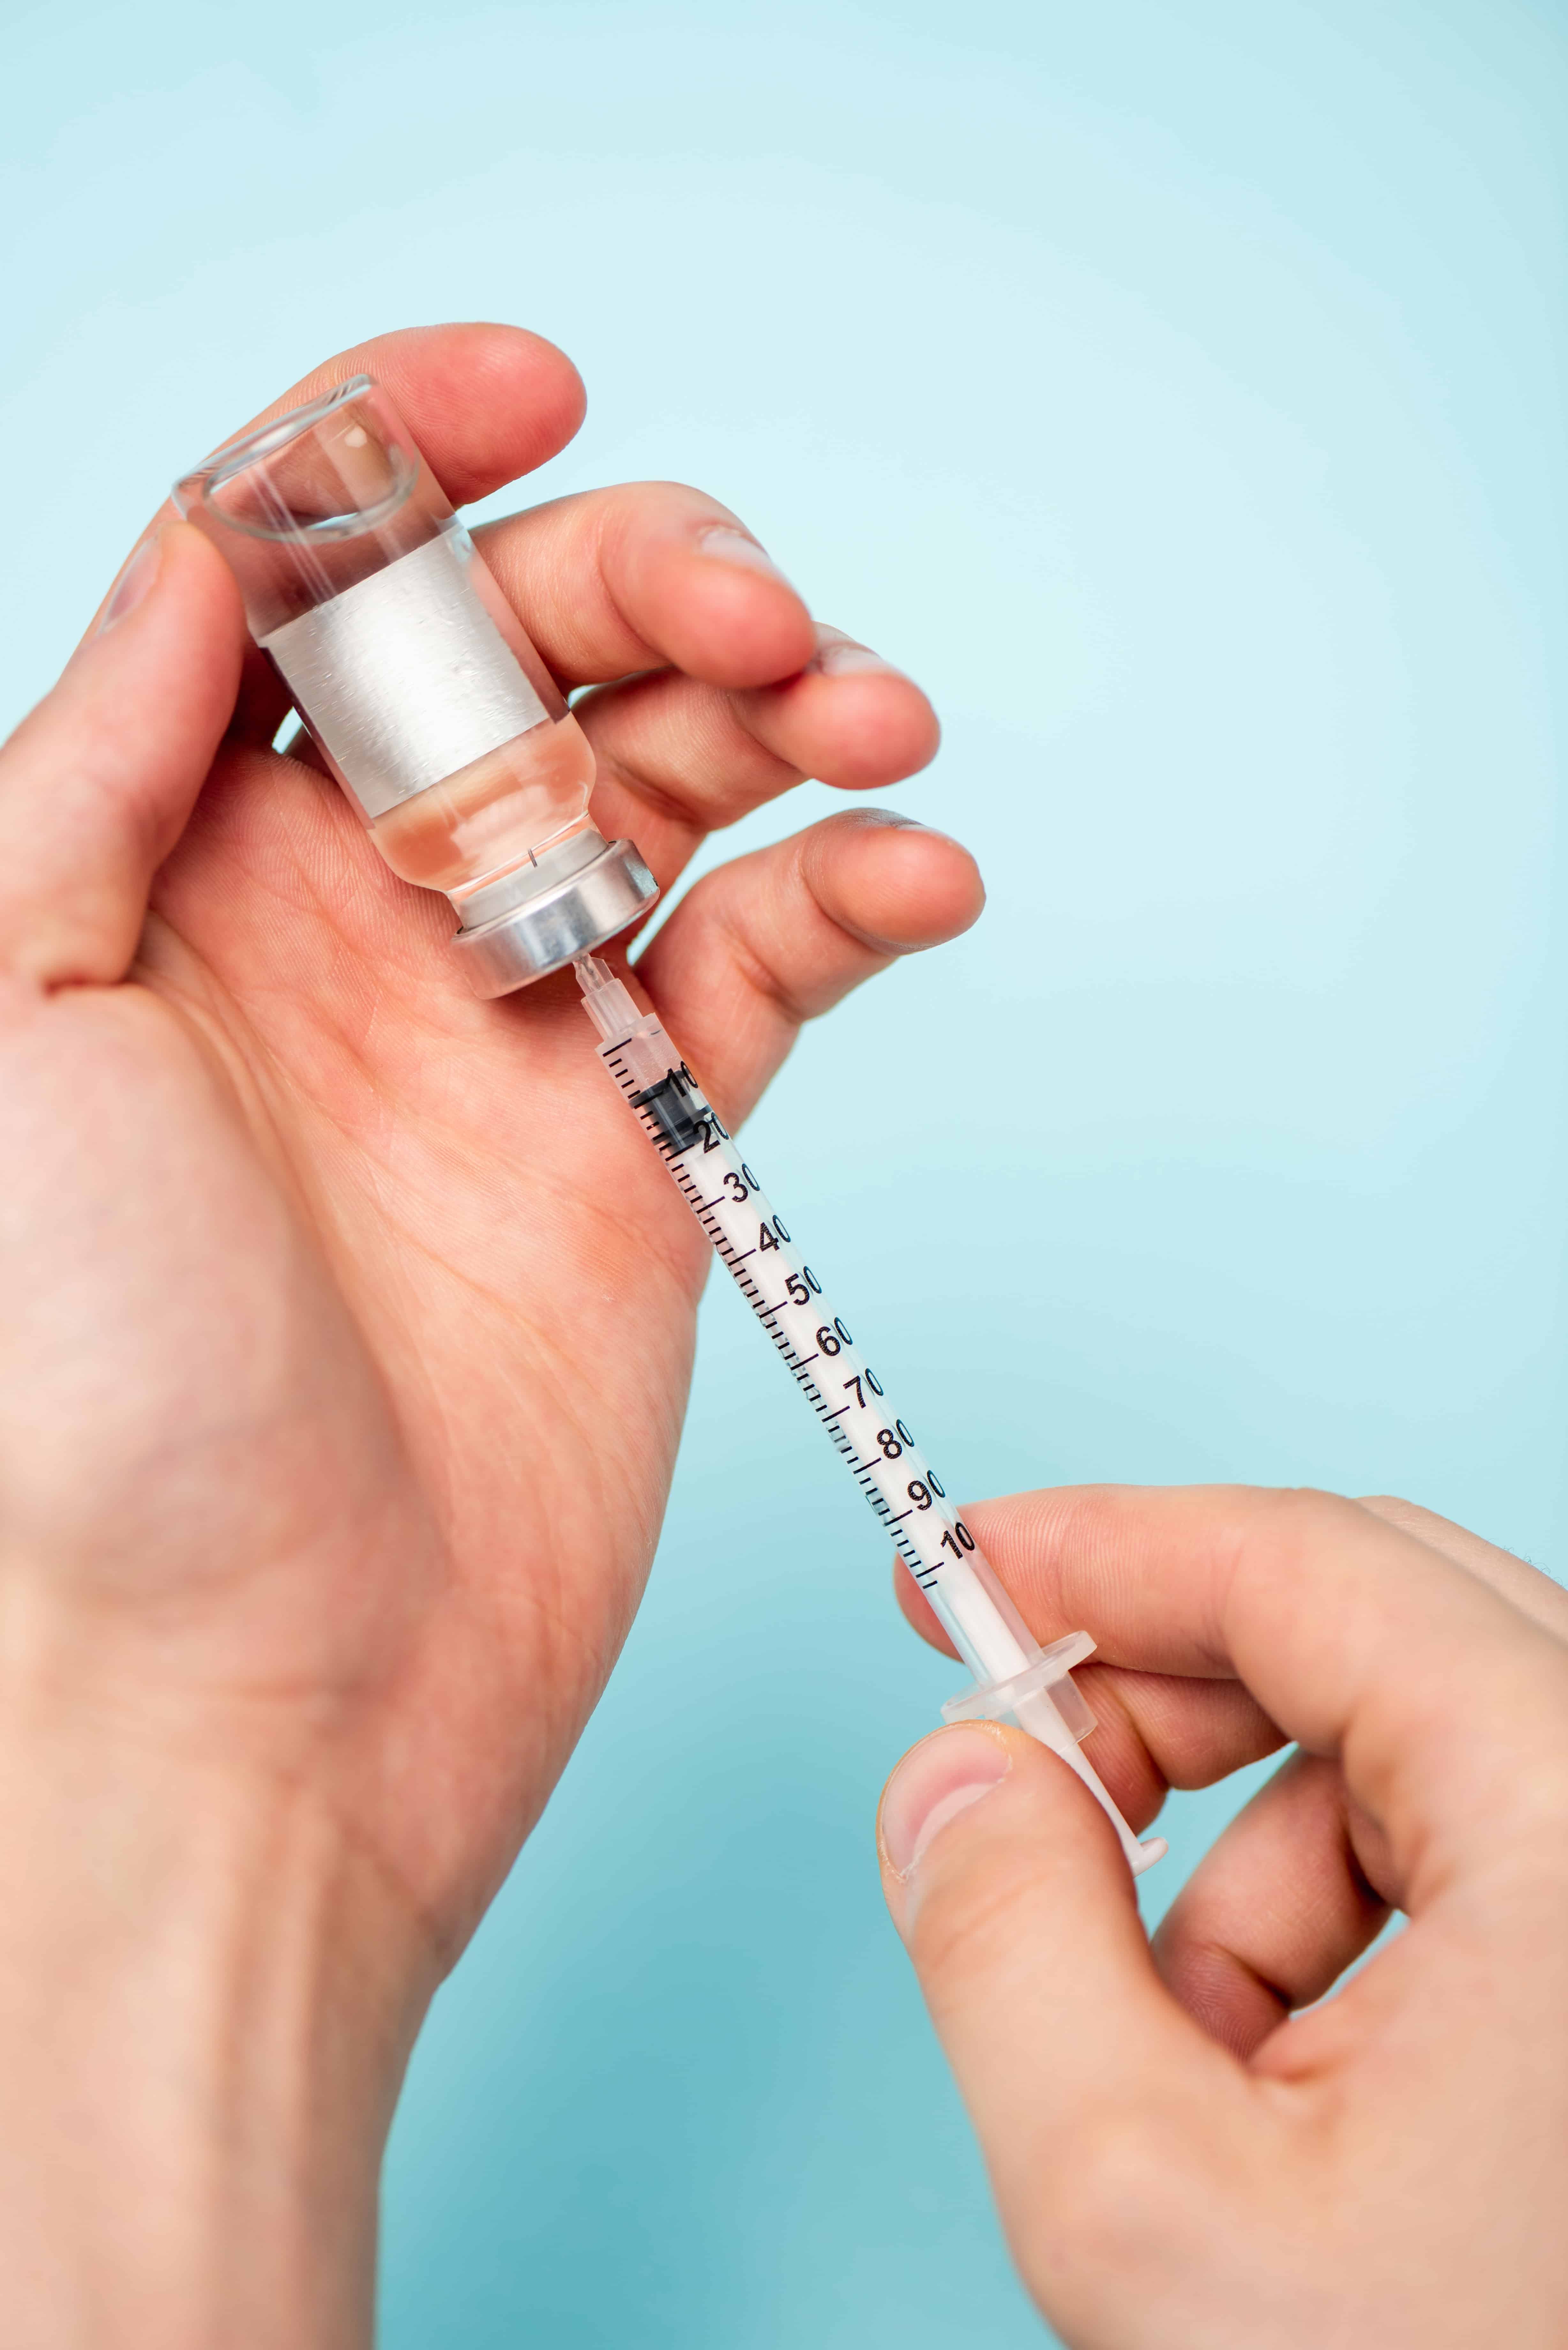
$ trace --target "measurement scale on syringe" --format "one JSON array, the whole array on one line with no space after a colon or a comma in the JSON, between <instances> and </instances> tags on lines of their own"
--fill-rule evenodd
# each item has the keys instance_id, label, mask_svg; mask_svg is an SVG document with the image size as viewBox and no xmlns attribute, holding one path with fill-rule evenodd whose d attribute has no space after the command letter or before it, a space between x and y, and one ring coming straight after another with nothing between
<instances>
[{"instance_id":1,"label":"measurement scale on syringe","mask_svg":"<svg viewBox=\"0 0 1568 2350\"><path fill-rule=\"evenodd\" d=\"M1084 1632L1039 1648L802 1255L657 1019L645 1015L592 951L640 923L659 894L632 840L605 840L588 811L596 763L587 737L382 388L360 375L223 446L175 485L176 508L220 548L238 581L249 625L388 866L410 883L447 895L459 920L451 946L477 996L504 997L572 964L610 1072L978 1684L943 1710L949 1719L1009 1717L1063 1757L1106 1809L1135 1872L1164 1853L1158 1838L1140 1846L1077 1745L1094 1722L1069 1674L1095 1645Z\"/></svg>"},{"instance_id":2,"label":"measurement scale on syringe","mask_svg":"<svg viewBox=\"0 0 1568 2350\"><path fill-rule=\"evenodd\" d=\"M976 1680L977 1688L942 1708L948 1720L1010 1717L1066 1760L1107 1812L1135 1874L1163 1856L1164 1840L1138 1841L1078 1747L1095 1721L1069 1676L1095 1645L1081 1632L1042 1650L1027 1629L846 1326L655 1016L639 1013L628 993L594 956L585 954L575 964L587 1010L601 1035L600 1055L659 1153L691 1211L785 1365Z\"/></svg>"}]
</instances>

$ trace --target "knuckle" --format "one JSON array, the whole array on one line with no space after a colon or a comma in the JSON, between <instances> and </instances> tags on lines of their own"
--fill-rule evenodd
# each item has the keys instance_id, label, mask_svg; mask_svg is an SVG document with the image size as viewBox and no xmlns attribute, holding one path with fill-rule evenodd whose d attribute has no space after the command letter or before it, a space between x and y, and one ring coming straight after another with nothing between
<instances>
[{"instance_id":1,"label":"knuckle","mask_svg":"<svg viewBox=\"0 0 1568 2350\"><path fill-rule=\"evenodd\" d=\"M1023 1850L997 1853L993 1850L938 1868L928 1859L924 1872L932 1880L922 1886L909 1932L909 1952L934 2011L963 2004L1011 1965L1012 1952L1029 1949L1036 1939L1041 1887L1037 1857Z\"/></svg>"},{"instance_id":2,"label":"knuckle","mask_svg":"<svg viewBox=\"0 0 1568 2350\"><path fill-rule=\"evenodd\" d=\"M674 520L732 525L744 531L745 526L727 505L696 484L670 477L654 478L612 486L602 494L613 525L637 532L651 520Z\"/></svg>"},{"instance_id":3,"label":"knuckle","mask_svg":"<svg viewBox=\"0 0 1568 2350\"><path fill-rule=\"evenodd\" d=\"M1344 1525L1355 1506L1344 1496L1323 1488L1303 1486L1277 1489L1272 1497L1274 1512L1284 1523L1308 1534Z\"/></svg>"},{"instance_id":4,"label":"knuckle","mask_svg":"<svg viewBox=\"0 0 1568 2350\"><path fill-rule=\"evenodd\" d=\"M1516 1688L1509 1711L1506 1789L1511 1813L1521 1825L1530 1822L1544 1838L1560 1844L1563 1824L1568 1822L1568 1654L1564 1655L1536 1657L1529 1685Z\"/></svg>"},{"instance_id":5,"label":"knuckle","mask_svg":"<svg viewBox=\"0 0 1568 2350\"><path fill-rule=\"evenodd\" d=\"M1141 2106L1109 2106L1090 2117L1064 2142L1051 2141L1036 2168L1027 2210L1010 2210L1005 2217L1023 2267L1038 2271L1037 2286L1048 2279L1057 2291L1075 2274L1088 2279L1147 2269L1159 2262L1162 2248L1190 2247L1204 2230L1213 2195L1206 2167L1193 2162L1190 2137L1178 2142L1158 2116Z\"/></svg>"},{"instance_id":6,"label":"knuckle","mask_svg":"<svg viewBox=\"0 0 1568 2350\"><path fill-rule=\"evenodd\" d=\"M1293 1576L1311 1576L1355 1519L1365 1527L1365 1517L1357 1505L1341 1495L1314 1487L1268 1489L1258 1496L1243 1521L1234 1562L1235 1571L1249 1576L1274 1576L1282 1565Z\"/></svg>"}]
</instances>

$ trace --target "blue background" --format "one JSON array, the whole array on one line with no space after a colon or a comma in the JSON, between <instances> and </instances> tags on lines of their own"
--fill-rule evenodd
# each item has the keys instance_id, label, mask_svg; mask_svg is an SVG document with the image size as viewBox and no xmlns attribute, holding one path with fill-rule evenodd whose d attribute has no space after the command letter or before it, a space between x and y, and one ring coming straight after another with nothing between
<instances>
[{"instance_id":1,"label":"blue background","mask_svg":"<svg viewBox=\"0 0 1568 2350\"><path fill-rule=\"evenodd\" d=\"M802 1043L746 1148L961 1493L1060 1480L1239 1477L1408 1492L1548 1565L1563 1558L1565 1018L1550 658L1564 641L1563 7L1501 0L1121 0L1121 5L717 5L90 6L55 4L0 19L8 259L3 417L12 469L3 715L40 692L168 478L313 361L369 331L443 316L516 318L562 341L589 381L589 422L541 491L649 473L697 480L738 508L818 606L929 684L948 726L942 759L900 801L976 847L992 895L971 939L889 977ZM979 2163L877 1893L869 1835L879 1780L956 1679L894 1617L883 1544L726 1284L709 1297L690 1430L648 1608L556 1800L430 2023L395 2132L386 2206L385 2343L655 2350L1007 2350L1042 2339L1000 2250ZM1176 1804L1158 1904L1235 1803L1236 1788Z\"/></svg>"}]
</instances>

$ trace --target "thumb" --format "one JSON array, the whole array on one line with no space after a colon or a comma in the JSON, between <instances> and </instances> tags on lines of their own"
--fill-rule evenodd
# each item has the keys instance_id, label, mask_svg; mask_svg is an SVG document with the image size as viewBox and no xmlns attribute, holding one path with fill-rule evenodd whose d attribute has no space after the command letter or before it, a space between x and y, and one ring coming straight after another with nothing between
<instances>
[{"instance_id":1,"label":"thumb","mask_svg":"<svg viewBox=\"0 0 1568 2350\"><path fill-rule=\"evenodd\" d=\"M143 542L123 570L95 629L78 649L57 686L0 751L0 962L16 975L41 986L119 980L136 951L153 874L177 841L233 711L246 632L238 590L223 557L191 525L171 522Z\"/></svg>"},{"instance_id":2,"label":"thumb","mask_svg":"<svg viewBox=\"0 0 1568 2350\"><path fill-rule=\"evenodd\" d=\"M1147 2290L1162 2241L1178 2266L1215 2224L1218 2174L1231 2171L1257 2119L1247 2075L1173 2001L1155 1972L1130 1878L1109 1823L1058 1759L1019 1730L968 1723L936 1732L909 1752L888 1782L878 1814L878 1843L885 1893L981 2140L1016 2258L1058 2324L1082 2309L1089 2287L1103 2310L1107 2272L1131 2262Z\"/></svg>"}]
</instances>

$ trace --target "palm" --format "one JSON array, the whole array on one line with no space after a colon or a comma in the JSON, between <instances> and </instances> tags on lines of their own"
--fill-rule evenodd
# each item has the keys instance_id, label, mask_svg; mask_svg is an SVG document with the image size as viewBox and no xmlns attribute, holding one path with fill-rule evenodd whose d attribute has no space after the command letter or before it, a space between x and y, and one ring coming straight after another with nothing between
<instances>
[{"instance_id":1,"label":"palm","mask_svg":"<svg viewBox=\"0 0 1568 2350\"><path fill-rule=\"evenodd\" d=\"M258 1359L254 1334L269 1305L225 1315L212 1341L255 1435L247 1456L257 1492L236 1492L231 1556L256 1555L254 1528L266 1492L288 1492L290 1574L264 1616L265 1673L352 1684L356 1776L385 1731L409 1782L386 1816L454 1862L446 1823L421 1822L419 1789L434 1785L472 1832L460 1872L483 1882L508 1824L553 1782L623 1636L652 1554L680 1424L705 1250L601 1071L569 983L493 1006L471 1001L445 963L441 901L421 901L386 875L343 802L293 760L236 754L160 882L143 963L157 1008L147 1047L193 1087L243 1104L253 1177L273 1209L275 1152L297 1192L289 1219L306 1266L274 1350ZM170 1184L190 1186L192 1216L225 1188L220 1148L193 1159L182 1148ZM299 1366L316 1359L335 1367L303 1458L297 1451ZM214 1668L254 1682L257 1625L233 1610L234 1648ZM273 1253L258 1232L248 1261L266 1284ZM327 1558L310 1528L339 1528ZM192 1030L209 1049L192 1069Z\"/></svg>"},{"instance_id":2,"label":"palm","mask_svg":"<svg viewBox=\"0 0 1568 2350\"><path fill-rule=\"evenodd\" d=\"M470 1000L445 956L446 909L390 879L337 792L308 766L239 740L223 748L193 816L157 878L131 982L57 992L42 1009L39 1048L12 1055L18 1342L6 1359L28 1451L8 1478L26 1532L71 1569L56 1586L132 1598L146 1646L140 1705L223 1754L313 1779L448 1944L461 1938L547 1794L625 1635L657 1538L684 1404L706 1249L600 1068L569 981L491 1005ZM647 961L650 986L728 1109L744 1111L805 1011L821 1006L903 944L960 926L973 900L951 844L835 822L798 846L741 861L689 899ZM832 713L865 733L865 694L881 697L896 773L919 697L891 673L784 686L759 715L758 688L794 662L742 648L758 680L728 697L675 676L612 691L595 713L607 810L670 880L715 810L722 822L759 791L693 786L689 807L671 809L665 772L639 810L636 749L651 691L729 702L757 737L824 733L797 762L833 773ZM58 1346L61 1265L90 1303L91 1347ZM570 681L639 667L612 641L591 666L549 655ZM742 576L742 598L790 592Z\"/></svg>"}]
</instances>

